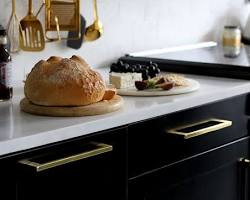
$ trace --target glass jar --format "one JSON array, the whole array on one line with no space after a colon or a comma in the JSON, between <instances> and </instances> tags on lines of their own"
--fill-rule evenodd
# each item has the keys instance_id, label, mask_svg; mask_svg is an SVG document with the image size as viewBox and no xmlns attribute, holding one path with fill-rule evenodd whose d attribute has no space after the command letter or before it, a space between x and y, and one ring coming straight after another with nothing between
<instances>
[{"instance_id":1,"label":"glass jar","mask_svg":"<svg viewBox=\"0 0 250 200\"><path fill-rule=\"evenodd\" d=\"M241 31L239 27L237 26L226 26L224 27L223 36L223 45L224 55L227 57L236 57L240 54L241 46Z\"/></svg>"}]
</instances>

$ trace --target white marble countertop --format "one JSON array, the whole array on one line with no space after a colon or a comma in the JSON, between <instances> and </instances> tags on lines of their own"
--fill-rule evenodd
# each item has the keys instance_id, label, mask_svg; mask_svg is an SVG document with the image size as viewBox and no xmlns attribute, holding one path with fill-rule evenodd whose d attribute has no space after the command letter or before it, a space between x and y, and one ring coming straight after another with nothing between
<instances>
[{"instance_id":1,"label":"white marble countertop","mask_svg":"<svg viewBox=\"0 0 250 200\"><path fill-rule=\"evenodd\" d=\"M12 100L7 102L0 102L0 155L4 155L35 147L68 139L120 126L146 119L166 114L201 105L238 95L250 92L250 81L222 78L208 77L204 76L186 75L188 78L192 78L198 81L201 86L199 90L192 93L179 95L158 97L124 97L125 103L123 109L112 113L96 116L72 118L68 117L48 117L31 115L20 111L19 104L20 101L23 96L23 87L15 88L14 92L14 96Z\"/></svg>"}]
</instances>

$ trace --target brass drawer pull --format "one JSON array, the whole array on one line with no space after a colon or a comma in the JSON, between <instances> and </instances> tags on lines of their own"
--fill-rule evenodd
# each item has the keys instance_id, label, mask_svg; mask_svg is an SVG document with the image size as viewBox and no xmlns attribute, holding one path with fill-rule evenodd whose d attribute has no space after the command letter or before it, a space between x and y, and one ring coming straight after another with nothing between
<instances>
[{"instance_id":1,"label":"brass drawer pull","mask_svg":"<svg viewBox=\"0 0 250 200\"><path fill-rule=\"evenodd\" d=\"M241 166L242 167L239 175L240 175L240 184L239 182L240 186L240 198L238 199L246 200L250 199L248 198L249 190L249 174L250 164L250 160L245 158L241 158L240 157L239 162Z\"/></svg>"},{"instance_id":2,"label":"brass drawer pull","mask_svg":"<svg viewBox=\"0 0 250 200\"><path fill-rule=\"evenodd\" d=\"M228 127L232 125L232 121L217 119L210 119L204 121L179 127L169 130L167 130L167 133L183 136L185 138L183 139L188 139L202 135L215 131Z\"/></svg>"},{"instance_id":3,"label":"brass drawer pull","mask_svg":"<svg viewBox=\"0 0 250 200\"><path fill-rule=\"evenodd\" d=\"M250 160L249 159L241 158L239 161L247 167L250 168Z\"/></svg>"},{"instance_id":4,"label":"brass drawer pull","mask_svg":"<svg viewBox=\"0 0 250 200\"><path fill-rule=\"evenodd\" d=\"M61 158L54 160L42 163L40 163L36 161L32 161L33 158L25 159L18 161L18 163L29 166L35 168L36 172L40 172L48 169L55 168L55 167L63 165L67 163L70 163L84 159L92 157L109 152L113 150L113 148L111 145L99 143L93 143L89 143L97 148L88 151L75 154L67 157Z\"/></svg>"}]
</instances>

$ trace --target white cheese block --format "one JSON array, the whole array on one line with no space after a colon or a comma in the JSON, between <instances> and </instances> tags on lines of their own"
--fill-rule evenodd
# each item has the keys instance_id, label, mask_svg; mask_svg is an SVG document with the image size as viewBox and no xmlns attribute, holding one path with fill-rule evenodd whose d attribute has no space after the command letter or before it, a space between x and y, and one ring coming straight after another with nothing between
<instances>
[{"instance_id":1,"label":"white cheese block","mask_svg":"<svg viewBox=\"0 0 250 200\"><path fill-rule=\"evenodd\" d=\"M135 87L135 81L142 81L142 74L140 73L121 73L111 72L109 75L109 79L110 83L114 85L117 89L131 88Z\"/></svg>"}]
</instances>

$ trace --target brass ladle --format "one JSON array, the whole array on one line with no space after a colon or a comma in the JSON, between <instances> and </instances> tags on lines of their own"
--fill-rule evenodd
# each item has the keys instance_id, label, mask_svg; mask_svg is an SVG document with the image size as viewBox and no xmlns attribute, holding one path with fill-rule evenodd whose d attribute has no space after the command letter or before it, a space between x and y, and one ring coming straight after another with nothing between
<instances>
[{"instance_id":1,"label":"brass ladle","mask_svg":"<svg viewBox=\"0 0 250 200\"><path fill-rule=\"evenodd\" d=\"M99 19L98 15L97 6L97 2L96 0L92 0L94 1L94 23L86 28L86 29L84 37L85 41L92 41L96 40L101 37L101 36L103 33L103 26Z\"/></svg>"}]
</instances>

